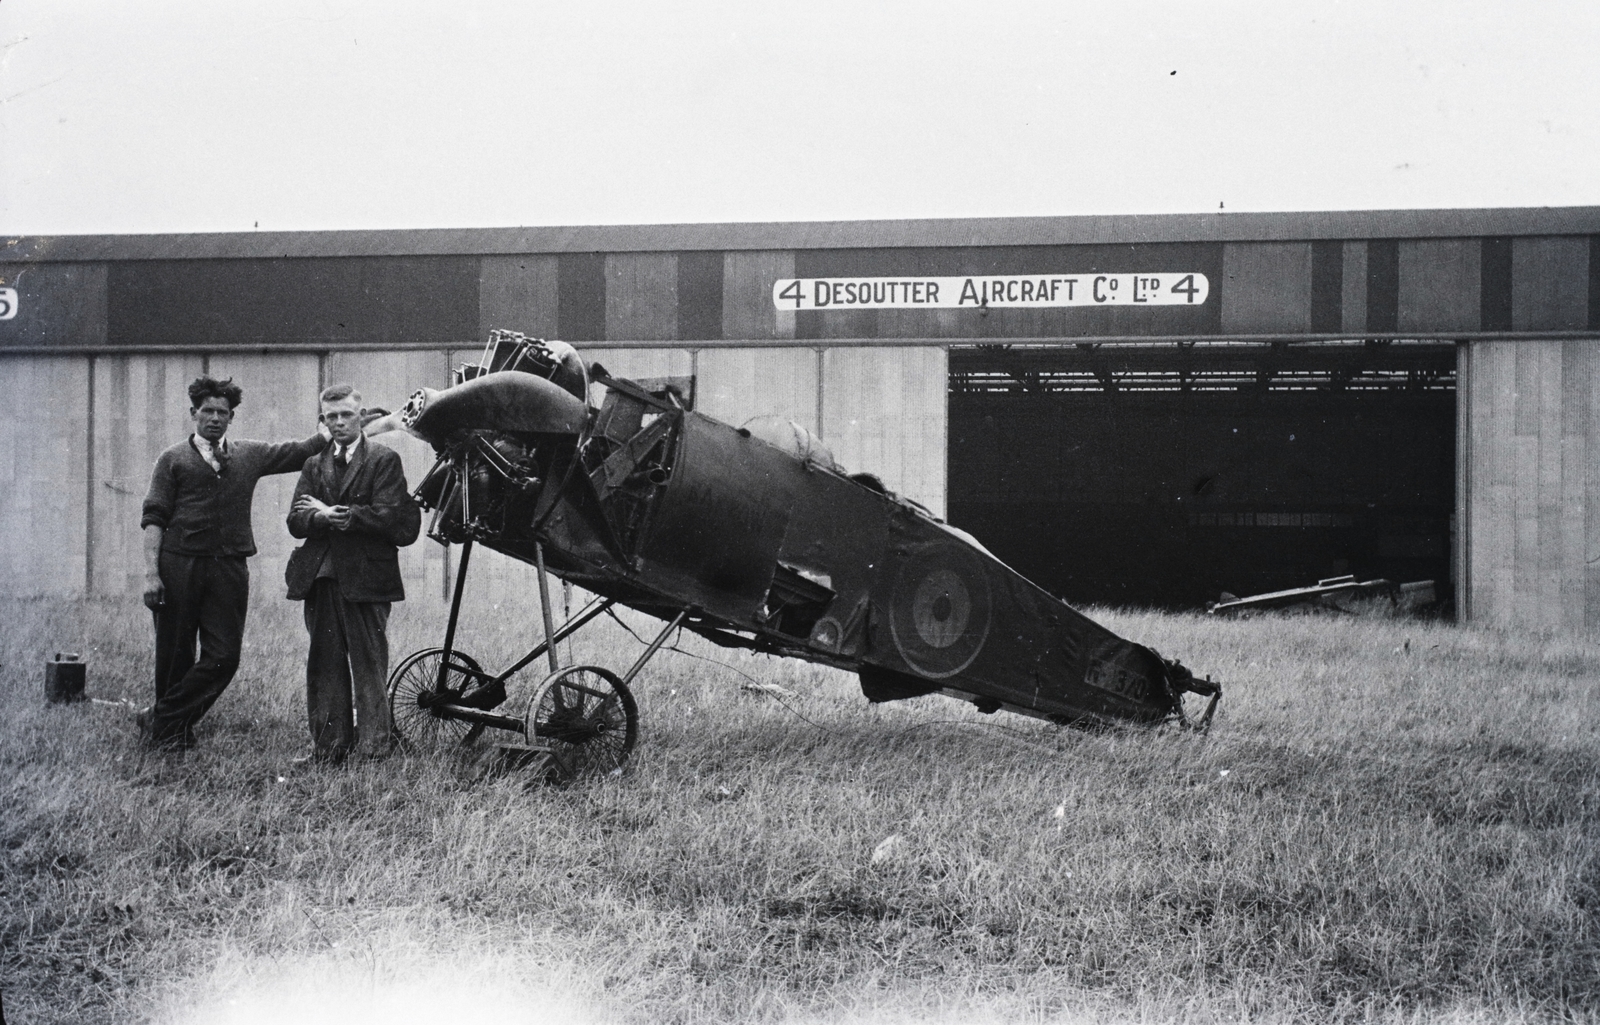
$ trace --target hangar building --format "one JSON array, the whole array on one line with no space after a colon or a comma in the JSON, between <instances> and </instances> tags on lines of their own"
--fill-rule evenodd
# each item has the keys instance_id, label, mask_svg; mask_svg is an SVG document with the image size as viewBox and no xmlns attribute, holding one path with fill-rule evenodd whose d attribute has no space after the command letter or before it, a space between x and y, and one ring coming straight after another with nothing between
<instances>
[{"instance_id":1,"label":"hangar building","mask_svg":"<svg viewBox=\"0 0 1600 1025\"><path fill-rule=\"evenodd\" d=\"M0 238L0 528L13 542L0 551L0 586L10 595L136 595L142 582L138 512L155 454L188 433L186 383L198 372L235 377L246 389L234 434L273 439L310 433L320 384L350 379L371 403L392 408L420 385L442 386L496 327L567 340L620 376L678 379L699 410L732 423L778 413L817 433L850 471L867 471L975 535L1017 569L1071 601L1194 607L1224 590L1246 594L1344 573L1439 581L1464 621L1583 636L1600 627L1600 207L1572 208L178 235ZM293 475L264 480L256 502L256 589L275 594L291 542L282 527ZM448 553L425 541L403 553L412 597L445 592ZM415 482L432 460L420 442L395 439ZM502 559L491 587L523 587L525 569Z\"/></svg>"}]
</instances>

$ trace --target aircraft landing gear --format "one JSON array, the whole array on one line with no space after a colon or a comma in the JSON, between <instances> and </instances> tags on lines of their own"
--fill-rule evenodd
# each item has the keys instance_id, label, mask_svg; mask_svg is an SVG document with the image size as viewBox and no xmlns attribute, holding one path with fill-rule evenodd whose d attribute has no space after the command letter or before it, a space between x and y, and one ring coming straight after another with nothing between
<instances>
[{"instance_id":1,"label":"aircraft landing gear","mask_svg":"<svg viewBox=\"0 0 1600 1025\"><path fill-rule=\"evenodd\" d=\"M436 751L473 745L488 728L521 735L519 741L499 745L509 764L547 764L563 777L608 773L621 769L637 743L639 717L637 704L628 686L688 614L682 611L670 621L623 676L597 665L560 666L555 646L612 607L614 600L596 597L561 627L554 626L542 551L536 548L545 638L508 669L495 675L483 670L476 661L453 647L472 543L464 542L443 646L421 650L405 658L391 674L388 689L396 733L403 744L414 751ZM550 672L535 691L522 719L496 711L507 699L507 681L542 656L549 658Z\"/></svg>"}]
</instances>

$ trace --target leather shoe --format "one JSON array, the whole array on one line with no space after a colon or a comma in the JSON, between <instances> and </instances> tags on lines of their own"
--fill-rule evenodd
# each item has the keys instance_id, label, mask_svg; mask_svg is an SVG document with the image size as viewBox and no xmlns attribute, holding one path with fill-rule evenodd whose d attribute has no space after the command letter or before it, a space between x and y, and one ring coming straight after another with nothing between
<instances>
[{"instance_id":1,"label":"leather shoe","mask_svg":"<svg viewBox=\"0 0 1600 1025\"><path fill-rule=\"evenodd\" d=\"M149 747L162 751L186 751L196 747L196 740L192 727L186 728L177 734L170 734L158 737L155 732L153 707L139 711L134 717L134 722L142 741Z\"/></svg>"}]
</instances>

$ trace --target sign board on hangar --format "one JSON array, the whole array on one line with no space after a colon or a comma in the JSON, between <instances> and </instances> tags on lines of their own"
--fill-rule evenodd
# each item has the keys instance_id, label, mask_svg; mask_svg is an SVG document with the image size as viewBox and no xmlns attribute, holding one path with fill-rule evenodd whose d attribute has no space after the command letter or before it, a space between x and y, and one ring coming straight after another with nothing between
<instances>
[{"instance_id":1,"label":"sign board on hangar","mask_svg":"<svg viewBox=\"0 0 1600 1025\"><path fill-rule=\"evenodd\" d=\"M772 297L777 310L933 308L938 309L1035 308L1204 304L1209 294L1209 279L1199 272L1161 273L1051 274L948 277L877 277L780 279L773 284Z\"/></svg>"}]
</instances>

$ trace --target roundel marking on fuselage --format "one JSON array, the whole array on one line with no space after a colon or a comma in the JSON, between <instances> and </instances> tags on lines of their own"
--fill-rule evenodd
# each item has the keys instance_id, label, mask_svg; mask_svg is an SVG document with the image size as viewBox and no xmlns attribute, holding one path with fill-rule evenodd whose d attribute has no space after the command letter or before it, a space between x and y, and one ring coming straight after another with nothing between
<instances>
[{"instance_id":1,"label":"roundel marking on fuselage","mask_svg":"<svg viewBox=\"0 0 1600 1025\"><path fill-rule=\"evenodd\" d=\"M982 649L990 630L992 609L989 582L982 559L967 547L953 543L925 548L906 558L899 570L892 595L890 628L897 651L915 673L931 680L955 676L972 664Z\"/></svg>"}]
</instances>

